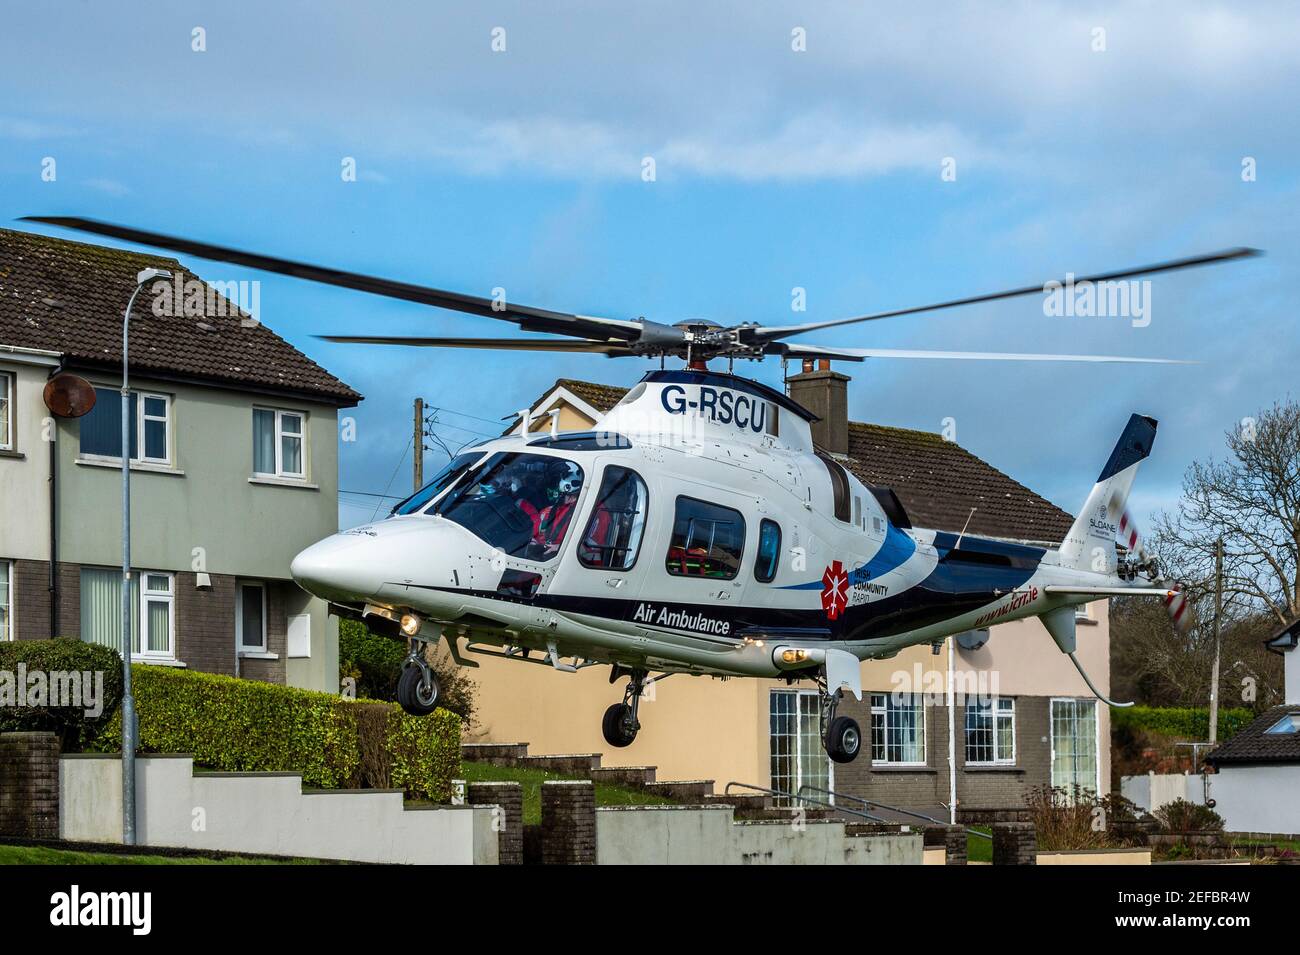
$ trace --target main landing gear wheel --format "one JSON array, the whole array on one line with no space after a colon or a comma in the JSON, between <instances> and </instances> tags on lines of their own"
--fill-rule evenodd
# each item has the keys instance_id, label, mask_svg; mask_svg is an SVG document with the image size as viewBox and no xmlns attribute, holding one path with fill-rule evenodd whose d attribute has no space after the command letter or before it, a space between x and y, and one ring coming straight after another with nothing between
<instances>
[{"instance_id":1,"label":"main landing gear wheel","mask_svg":"<svg viewBox=\"0 0 1300 955\"><path fill-rule=\"evenodd\" d=\"M631 744L635 739L640 727L638 716L639 701L644 690L647 671L639 669L628 670L630 678L622 703L613 704L605 711L602 721L602 732L607 744L617 748L622 748ZM611 682L617 679L623 669L615 665L611 674Z\"/></svg>"},{"instance_id":2,"label":"main landing gear wheel","mask_svg":"<svg viewBox=\"0 0 1300 955\"><path fill-rule=\"evenodd\" d=\"M411 715L422 716L432 713L436 707L440 696L440 686L436 675L423 657L424 644L420 641L412 640L408 654L399 677L397 688L397 701L404 711Z\"/></svg>"},{"instance_id":3,"label":"main landing gear wheel","mask_svg":"<svg viewBox=\"0 0 1300 955\"><path fill-rule=\"evenodd\" d=\"M825 746L828 756L837 763L847 763L853 761L858 754L861 744L861 735L858 723L850 717L836 717L830 724L826 737Z\"/></svg>"},{"instance_id":4,"label":"main landing gear wheel","mask_svg":"<svg viewBox=\"0 0 1300 955\"><path fill-rule=\"evenodd\" d=\"M841 690L837 688L834 692L827 692L824 676L819 675L818 682L821 710L821 723L823 731L823 746L830 759L838 763L847 763L856 759L861 747L861 733L858 723L850 717L836 717L836 710L842 694Z\"/></svg>"},{"instance_id":5,"label":"main landing gear wheel","mask_svg":"<svg viewBox=\"0 0 1300 955\"><path fill-rule=\"evenodd\" d=\"M620 748L626 747L634 741L637 734L638 727L632 714L632 708L626 703L616 703L609 706L605 712L602 721L602 730L604 738L609 745Z\"/></svg>"}]
</instances>

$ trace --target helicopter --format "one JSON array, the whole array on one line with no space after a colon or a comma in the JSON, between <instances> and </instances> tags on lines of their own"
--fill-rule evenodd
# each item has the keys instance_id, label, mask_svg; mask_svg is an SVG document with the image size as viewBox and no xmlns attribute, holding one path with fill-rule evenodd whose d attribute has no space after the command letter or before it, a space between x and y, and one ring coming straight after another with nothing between
<instances>
[{"instance_id":1,"label":"helicopter","mask_svg":"<svg viewBox=\"0 0 1300 955\"><path fill-rule=\"evenodd\" d=\"M846 692L862 697L861 663L989 625L1036 616L1099 700L1119 706L1098 691L1075 655L1075 607L1109 596L1156 596L1181 615L1178 591L1141 547L1125 506L1139 466L1151 453L1158 422L1133 413L1058 548L914 526L893 488L865 485L811 438L814 414L775 388L707 365L711 360L858 361L877 358L1095 362L1180 363L1178 359L828 347L787 341L808 332L1046 292L1049 283L853 317L780 326L598 317L533 307L334 269L83 218L28 217L33 221L497 320L551 337L509 338L323 335L328 342L590 354L660 360L590 432L537 431L525 409L518 429L463 449L386 518L339 532L297 554L289 572L301 587L328 602L331 610L409 644L398 685L398 702L410 714L432 713L442 692L424 650L442 641L458 666L477 667L476 655L496 656L565 671L608 666L611 685L626 677L622 701L611 704L602 717L603 736L614 748L631 745L640 729L639 702L650 683L675 675L812 680L820 696L822 743L831 760L848 763L861 752L862 728L836 708ZM1094 285L1247 258L1258 250L1241 248L1067 280Z\"/></svg>"}]
</instances>

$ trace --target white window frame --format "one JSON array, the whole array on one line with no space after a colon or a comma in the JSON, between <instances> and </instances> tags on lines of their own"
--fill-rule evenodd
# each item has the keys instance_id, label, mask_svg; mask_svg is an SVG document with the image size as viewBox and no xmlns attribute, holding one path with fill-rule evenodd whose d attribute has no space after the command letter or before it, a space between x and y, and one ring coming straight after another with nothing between
<instances>
[{"instance_id":1,"label":"white window frame","mask_svg":"<svg viewBox=\"0 0 1300 955\"><path fill-rule=\"evenodd\" d=\"M1100 710L1096 700L1068 697L1050 697L1049 702L1049 724L1048 728L1049 752L1049 785L1055 786L1055 762L1057 757L1056 750L1055 727L1056 723L1054 710L1058 703L1089 703L1093 706L1095 769L1094 794L1099 796L1103 793L1101 784L1102 762Z\"/></svg>"},{"instance_id":2,"label":"white window frame","mask_svg":"<svg viewBox=\"0 0 1300 955\"><path fill-rule=\"evenodd\" d=\"M129 458L130 463L150 465L157 467L172 467L173 405L171 395L133 390L129 393L136 397L135 431L137 454ZM164 420L166 454L164 458L145 457L145 441L144 420ZM123 455L108 455L91 452L83 452L78 446L78 459L84 461L120 464ZM165 419L160 419L154 415L144 415L145 398L158 399L164 401L166 409ZM120 388L104 385L95 385L96 390L112 390L120 401ZM121 452L129 454L129 445Z\"/></svg>"},{"instance_id":3,"label":"white window frame","mask_svg":"<svg viewBox=\"0 0 1300 955\"><path fill-rule=\"evenodd\" d=\"M139 649L133 646L132 659L146 662L153 660L176 661L176 582L174 573L163 571L133 570L132 573L139 575L139 597L138 620L135 637ZM148 639L148 607L151 602L165 602L168 608L168 648L164 651L152 651L147 649ZM165 577L168 581L168 590L165 592L148 589L149 577Z\"/></svg>"},{"instance_id":4,"label":"white window frame","mask_svg":"<svg viewBox=\"0 0 1300 955\"><path fill-rule=\"evenodd\" d=\"M14 561L7 558L0 558L0 578L6 585L6 591L7 603L5 607L7 626L7 633L0 636L0 641L12 641L16 639L16 634L14 608L14 580L15 574Z\"/></svg>"},{"instance_id":5,"label":"white window frame","mask_svg":"<svg viewBox=\"0 0 1300 955\"><path fill-rule=\"evenodd\" d=\"M3 400L3 419L5 439L0 441L0 451L15 451L16 439L15 433L16 425L16 415L14 410L16 386L16 376L9 372L0 371L0 400Z\"/></svg>"},{"instance_id":6,"label":"white window frame","mask_svg":"<svg viewBox=\"0 0 1300 955\"><path fill-rule=\"evenodd\" d=\"M892 767L927 767L928 742L927 709L923 694L904 694L920 701L918 705L921 752L921 759L917 761L891 761L886 757L877 759L874 752L875 728L877 718L885 720L888 713L888 698L895 694L891 692L872 692L869 699L872 724L871 742L871 762L873 766ZM886 742L885 753L888 754L888 721L884 724ZM885 701L880 707L876 705L877 696Z\"/></svg>"},{"instance_id":7,"label":"white window frame","mask_svg":"<svg viewBox=\"0 0 1300 955\"><path fill-rule=\"evenodd\" d=\"M794 744L794 771L795 791L790 795L798 796L799 780L814 777L816 773L804 771L807 767L805 760L811 758L825 759L827 767L827 790L835 790L835 764L825 752L819 741L813 744L817 747L815 752L809 754L803 746L804 738L797 725L800 718L801 701L806 698L819 699L817 691L782 687L774 687L769 690L769 722L771 717L774 699L779 695L794 697L794 718L796 722L795 731L791 738ZM834 797L818 793L815 798L834 803ZM778 805L787 805L785 797L774 797ZM776 780L770 777L770 758L769 759L769 785L775 788ZM769 728L769 757L773 736Z\"/></svg>"},{"instance_id":8,"label":"white window frame","mask_svg":"<svg viewBox=\"0 0 1300 955\"><path fill-rule=\"evenodd\" d=\"M267 589L265 583L258 581L249 581L239 580L236 587L235 618L235 632L237 652L242 655L263 654L268 653L268 637L267 626L268 622ZM260 646L245 645L243 641L243 608L244 592L245 588L255 588L261 591L262 624L261 631L262 638Z\"/></svg>"},{"instance_id":9,"label":"white window frame","mask_svg":"<svg viewBox=\"0 0 1300 955\"><path fill-rule=\"evenodd\" d=\"M167 465L171 464L172 409L170 396L163 394L144 392L136 392L137 416L136 426L137 432L137 456L131 460L150 464ZM164 443L165 453L162 458L146 456L146 439L145 422L162 420L164 427ZM145 407L148 399L163 400L165 410L162 419L155 415L146 414Z\"/></svg>"},{"instance_id":10,"label":"white window frame","mask_svg":"<svg viewBox=\"0 0 1300 955\"><path fill-rule=\"evenodd\" d=\"M970 731L969 724L964 724L966 766L1015 766L1017 758L1016 712L1014 697L993 697L989 699L992 710L992 750L995 757L990 761L969 759L970 743ZM1011 754L1009 758L998 755L999 724L1005 717L1011 724ZM971 713L971 703L968 701L966 712ZM1001 709L1004 703L1011 704L1005 709Z\"/></svg>"},{"instance_id":11,"label":"white window frame","mask_svg":"<svg viewBox=\"0 0 1300 955\"><path fill-rule=\"evenodd\" d=\"M307 429L307 412L259 406L254 406L253 411L271 412L275 415L274 434L274 450L275 468L274 472L258 471L256 467L256 453L254 457L253 476L258 477L306 481L308 464ZM283 427L283 421L286 416L298 418L300 428L299 432L287 432L299 439L302 471L297 472L285 471L283 460L283 441L286 434Z\"/></svg>"}]
</instances>

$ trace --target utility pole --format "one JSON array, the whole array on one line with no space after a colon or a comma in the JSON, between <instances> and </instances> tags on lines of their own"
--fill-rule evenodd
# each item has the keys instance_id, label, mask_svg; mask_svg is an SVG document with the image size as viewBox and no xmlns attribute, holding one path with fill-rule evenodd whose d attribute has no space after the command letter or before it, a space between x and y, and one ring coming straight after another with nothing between
<instances>
[{"instance_id":1,"label":"utility pole","mask_svg":"<svg viewBox=\"0 0 1300 955\"><path fill-rule=\"evenodd\" d=\"M414 399L413 463L414 490L418 491L424 484L423 473L423 463L424 413L424 400L418 397Z\"/></svg>"},{"instance_id":2,"label":"utility pole","mask_svg":"<svg viewBox=\"0 0 1300 955\"><path fill-rule=\"evenodd\" d=\"M1222 591L1222 576L1224 549L1222 535L1216 540L1215 557L1215 610L1213 631L1214 635L1214 652L1211 679L1210 702L1209 741L1211 748L1216 744L1219 707L1219 693L1221 637Z\"/></svg>"}]
</instances>

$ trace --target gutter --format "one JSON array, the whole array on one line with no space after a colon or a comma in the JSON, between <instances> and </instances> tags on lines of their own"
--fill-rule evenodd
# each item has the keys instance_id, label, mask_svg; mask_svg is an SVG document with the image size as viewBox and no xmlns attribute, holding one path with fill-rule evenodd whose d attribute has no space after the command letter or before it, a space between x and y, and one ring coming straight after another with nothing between
<instances>
[{"instance_id":1,"label":"gutter","mask_svg":"<svg viewBox=\"0 0 1300 955\"><path fill-rule=\"evenodd\" d=\"M14 360L20 362L46 366L54 366L60 364L63 358L63 353L56 351L30 348L0 343L0 355L10 357Z\"/></svg>"}]
</instances>

